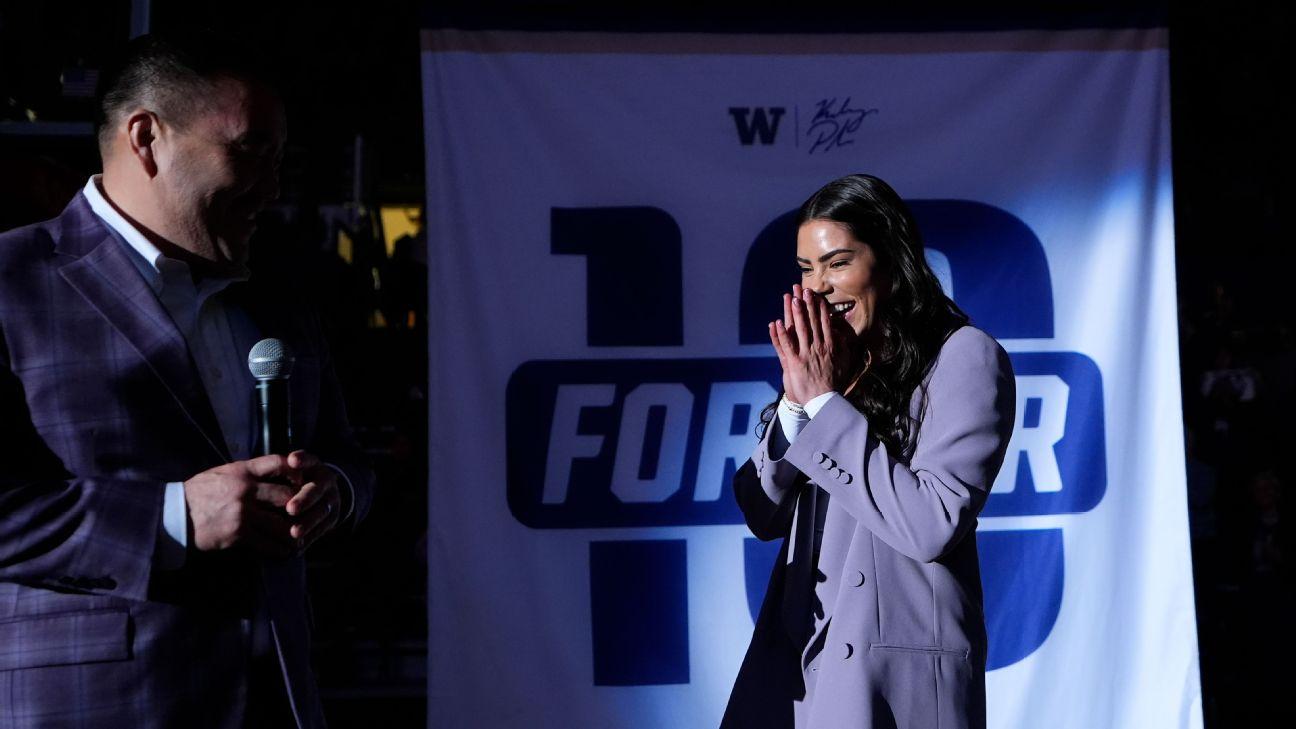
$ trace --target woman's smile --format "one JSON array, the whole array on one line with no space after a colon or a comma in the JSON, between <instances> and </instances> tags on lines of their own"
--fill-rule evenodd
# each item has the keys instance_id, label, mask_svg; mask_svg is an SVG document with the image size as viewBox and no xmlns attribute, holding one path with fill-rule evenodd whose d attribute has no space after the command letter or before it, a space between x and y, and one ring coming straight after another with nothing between
<instances>
[{"instance_id":1,"label":"woman's smile","mask_svg":"<svg viewBox=\"0 0 1296 729\"><path fill-rule=\"evenodd\" d=\"M870 328L878 302L878 288L876 284L876 257L870 246L854 238L846 227L834 221L816 219L805 222L798 230L796 258L801 271L801 285L822 297L830 305L830 315L846 322L857 335L861 335Z\"/></svg>"}]
</instances>

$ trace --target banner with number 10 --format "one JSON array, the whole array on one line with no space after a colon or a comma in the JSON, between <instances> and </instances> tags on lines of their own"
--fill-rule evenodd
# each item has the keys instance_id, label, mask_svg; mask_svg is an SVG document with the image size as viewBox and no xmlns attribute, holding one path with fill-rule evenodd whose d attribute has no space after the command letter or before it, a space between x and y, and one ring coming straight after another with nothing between
<instances>
[{"instance_id":1,"label":"banner with number 10","mask_svg":"<svg viewBox=\"0 0 1296 729\"><path fill-rule=\"evenodd\" d=\"M845 173L866 172L883 177L910 203L941 283L975 322L1008 349L1018 381L1016 432L978 528L990 641L988 696L991 727L1184 727L1201 723L1178 387L1165 33L1155 30L832 36L700 36L424 31L431 327L431 714L445 726L704 727L718 724L779 544L758 542L747 532L728 483L752 451L759 411L776 397L780 376L765 330L795 278L795 209L818 186Z\"/></svg>"}]
</instances>

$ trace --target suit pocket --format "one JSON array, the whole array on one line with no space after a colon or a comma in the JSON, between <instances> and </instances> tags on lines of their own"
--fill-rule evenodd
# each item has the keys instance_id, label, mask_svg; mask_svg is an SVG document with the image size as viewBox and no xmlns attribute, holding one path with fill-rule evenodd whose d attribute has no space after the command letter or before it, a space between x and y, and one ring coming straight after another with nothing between
<instances>
[{"instance_id":1,"label":"suit pocket","mask_svg":"<svg viewBox=\"0 0 1296 729\"><path fill-rule=\"evenodd\" d=\"M129 636L129 613L125 610L109 609L23 617L0 622L0 671L41 667L126 660L130 657Z\"/></svg>"},{"instance_id":2,"label":"suit pocket","mask_svg":"<svg viewBox=\"0 0 1296 729\"><path fill-rule=\"evenodd\" d=\"M970 651L963 649L948 649L931 646L911 646L880 644L872 644L869 651L881 651L893 653L951 657L967 661Z\"/></svg>"}]
</instances>

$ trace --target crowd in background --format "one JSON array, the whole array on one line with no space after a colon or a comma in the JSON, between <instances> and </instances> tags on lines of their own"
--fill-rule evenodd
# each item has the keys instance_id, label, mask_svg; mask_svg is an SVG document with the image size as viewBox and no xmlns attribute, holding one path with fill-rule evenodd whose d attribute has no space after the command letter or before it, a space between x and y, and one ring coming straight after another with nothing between
<instances>
[{"instance_id":1,"label":"crowd in background","mask_svg":"<svg viewBox=\"0 0 1296 729\"><path fill-rule=\"evenodd\" d=\"M1226 284L1215 281L1195 289L1183 287L1180 300L1181 362L1189 511L1207 719L1226 715L1243 726L1291 726L1296 714L1287 696L1290 650L1296 643L1293 591L1296 545L1293 541L1296 502L1292 502L1293 469L1289 458L1296 434L1291 416L1296 380L1296 348L1291 311L1275 312L1248 307Z\"/></svg>"},{"instance_id":2,"label":"crowd in background","mask_svg":"<svg viewBox=\"0 0 1296 729\"><path fill-rule=\"evenodd\" d=\"M427 269L416 254L423 246L422 234L400 238L389 255L374 216L358 209L346 226L329 226L314 205L279 207L265 216L253 241L251 266L255 274L310 283L306 291L321 316L332 349L333 363L346 395L349 418L375 469L379 490L366 521L352 534L330 539L308 554L309 586L314 607L316 671L332 724L361 727L377 705L397 725L415 725L425 710L427 600L427 332L425 322ZM337 251L339 234L351 242L346 259Z\"/></svg>"}]
</instances>

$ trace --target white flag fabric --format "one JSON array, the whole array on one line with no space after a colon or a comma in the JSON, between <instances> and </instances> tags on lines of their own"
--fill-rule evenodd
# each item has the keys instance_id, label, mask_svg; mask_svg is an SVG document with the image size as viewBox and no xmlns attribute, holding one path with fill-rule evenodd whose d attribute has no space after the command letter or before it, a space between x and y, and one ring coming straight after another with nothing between
<instances>
[{"instance_id":1,"label":"white flag fabric","mask_svg":"<svg viewBox=\"0 0 1296 729\"><path fill-rule=\"evenodd\" d=\"M942 284L966 312L1009 351L1017 378L1017 429L978 528L989 635L988 711L990 727L1155 729L1201 726L1201 712L1185 489L1176 320L1166 37L1164 29L805 36L424 31L422 54L427 152L431 347L430 724L449 727L705 727L718 725L779 545L752 539L733 500L729 479L755 447L754 425L780 384L765 328L795 277L793 212L808 195L836 176L865 171L887 180L910 203Z\"/></svg>"}]
</instances>

